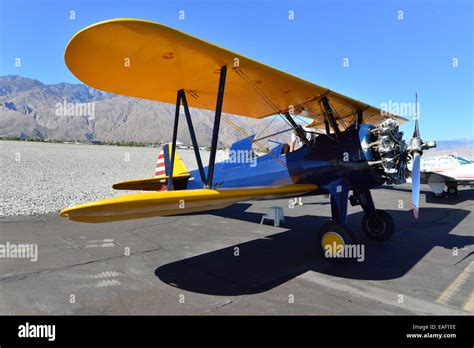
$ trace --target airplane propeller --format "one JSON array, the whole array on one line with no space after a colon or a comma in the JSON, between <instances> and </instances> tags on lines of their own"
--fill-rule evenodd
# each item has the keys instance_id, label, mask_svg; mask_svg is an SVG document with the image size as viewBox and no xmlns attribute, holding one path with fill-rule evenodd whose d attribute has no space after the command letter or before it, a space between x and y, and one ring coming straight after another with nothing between
<instances>
[{"instance_id":1,"label":"airplane propeller","mask_svg":"<svg viewBox=\"0 0 474 348\"><path fill-rule=\"evenodd\" d=\"M412 209L415 219L418 219L419 207L420 185L420 165L421 157L420 152L417 151L413 153L412 174Z\"/></svg>"},{"instance_id":2,"label":"airplane propeller","mask_svg":"<svg viewBox=\"0 0 474 348\"><path fill-rule=\"evenodd\" d=\"M421 155L423 154L423 150L436 147L436 142L432 141L426 143L421 139L419 130L417 94L414 95L416 100L415 105L416 110L415 115L415 127L413 135L408 149L413 161L412 164L412 171L411 175L412 179L412 209L415 219L418 219L419 213L420 182L420 175L421 167L420 169Z\"/></svg>"}]
</instances>

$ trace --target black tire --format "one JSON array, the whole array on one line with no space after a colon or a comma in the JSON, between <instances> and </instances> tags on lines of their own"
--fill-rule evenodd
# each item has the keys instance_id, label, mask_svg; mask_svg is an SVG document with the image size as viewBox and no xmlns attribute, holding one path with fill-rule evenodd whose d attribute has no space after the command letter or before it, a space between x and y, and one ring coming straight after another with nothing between
<instances>
[{"instance_id":1,"label":"black tire","mask_svg":"<svg viewBox=\"0 0 474 348\"><path fill-rule=\"evenodd\" d=\"M331 239L337 240L339 237L341 241L345 245L353 244L353 238L349 228L340 224L331 222L324 225L319 229L319 238L318 240L323 253L324 258L329 261L338 263L342 262L347 261L347 259L329 256L327 252L327 245L333 245L327 241ZM333 249L331 248L329 253L330 255ZM338 242L335 243L339 244Z\"/></svg>"},{"instance_id":2,"label":"black tire","mask_svg":"<svg viewBox=\"0 0 474 348\"><path fill-rule=\"evenodd\" d=\"M457 186L453 185L447 187L447 193L452 196L458 194L458 190Z\"/></svg>"},{"instance_id":3,"label":"black tire","mask_svg":"<svg viewBox=\"0 0 474 348\"><path fill-rule=\"evenodd\" d=\"M395 230L395 224L393 218L386 212L384 210L376 209L376 218L369 218L367 214L364 215L361 225L364 232L369 239L377 241L385 241L389 239L393 234Z\"/></svg>"}]
</instances>

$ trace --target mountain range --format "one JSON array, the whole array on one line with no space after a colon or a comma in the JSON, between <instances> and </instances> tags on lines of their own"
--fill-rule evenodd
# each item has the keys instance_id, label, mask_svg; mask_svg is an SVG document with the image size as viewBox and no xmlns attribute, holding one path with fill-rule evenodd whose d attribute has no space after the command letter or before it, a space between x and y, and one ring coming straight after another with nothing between
<instances>
[{"instance_id":1,"label":"mountain range","mask_svg":"<svg viewBox=\"0 0 474 348\"><path fill-rule=\"evenodd\" d=\"M175 106L170 104L122 96L97 90L82 84L59 83L55 84L45 84L37 80L16 75L0 76L0 136L7 137L35 138L74 141L132 142L157 143L171 141ZM229 125L228 119L248 135L256 134L260 137L289 128L281 119L268 119L260 120L251 118L226 115L221 123L219 141L221 146L227 146L245 136ZM190 108L194 127L200 145L206 146L210 145L214 117L212 112ZM435 155L455 152L470 158L474 157L474 137L454 140L437 141L437 149L429 151L429 155ZM191 143L185 119L181 117L178 140L186 144ZM73 110L74 117L63 111L72 105L93 106L93 117L90 112L80 116L80 110ZM288 142L290 137L290 133L284 133L271 139Z\"/></svg>"},{"instance_id":2,"label":"mountain range","mask_svg":"<svg viewBox=\"0 0 474 348\"><path fill-rule=\"evenodd\" d=\"M175 106L170 104L122 96L100 91L81 84L60 83L56 84L45 84L37 80L14 75L0 76L0 136L7 137L35 138L74 141L135 142L154 143L171 141ZM262 136L277 132L288 127L282 120L274 119L259 120L251 118L226 115L221 122L219 146L228 146L244 136L229 125L225 120L230 120L248 135L255 134ZM211 111L190 108L192 119L198 141L202 146L208 146L211 140L214 115ZM181 116L178 140L186 144L191 143L185 118ZM279 135L279 140L288 141L290 134ZM63 111L74 106L80 106L68 113ZM86 111L91 109L93 113Z\"/></svg>"},{"instance_id":3,"label":"mountain range","mask_svg":"<svg viewBox=\"0 0 474 348\"><path fill-rule=\"evenodd\" d=\"M474 160L474 137L469 137L465 138L451 140L443 140L437 141L437 147L426 152L425 156L435 156L451 154L455 154Z\"/></svg>"}]
</instances>

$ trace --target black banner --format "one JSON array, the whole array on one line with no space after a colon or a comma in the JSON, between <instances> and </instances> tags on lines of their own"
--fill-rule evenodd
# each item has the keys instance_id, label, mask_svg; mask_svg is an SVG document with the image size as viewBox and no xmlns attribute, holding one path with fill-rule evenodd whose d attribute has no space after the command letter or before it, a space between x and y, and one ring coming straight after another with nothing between
<instances>
[{"instance_id":1,"label":"black banner","mask_svg":"<svg viewBox=\"0 0 474 348\"><path fill-rule=\"evenodd\" d=\"M254 316L202 316L198 317L158 316L35 316L1 316L0 321L0 347L38 343L45 344L149 344L174 344L178 343L197 344L218 344L241 343L268 344L313 344L317 343L334 344L368 344L441 345L473 347L474 341L474 320L472 316L382 316L274 316L270 317Z\"/></svg>"}]
</instances>

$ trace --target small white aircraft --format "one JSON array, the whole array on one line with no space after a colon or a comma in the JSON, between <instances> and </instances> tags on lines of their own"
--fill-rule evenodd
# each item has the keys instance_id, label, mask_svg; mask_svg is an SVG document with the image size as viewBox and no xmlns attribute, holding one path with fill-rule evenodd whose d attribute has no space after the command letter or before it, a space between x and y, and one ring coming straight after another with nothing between
<instances>
[{"instance_id":1,"label":"small white aircraft","mask_svg":"<svg viewBox=\"0 0 474 348\"><path fill-rule=\"evenodd\" d=\"M444 155L422 159L421 164L421 183L428 185L435 195L439 197L458 194L458 186L469 186L474 187L474 162L471 161L463 157L455 155Z\"/></svg>"}]
</instances>

